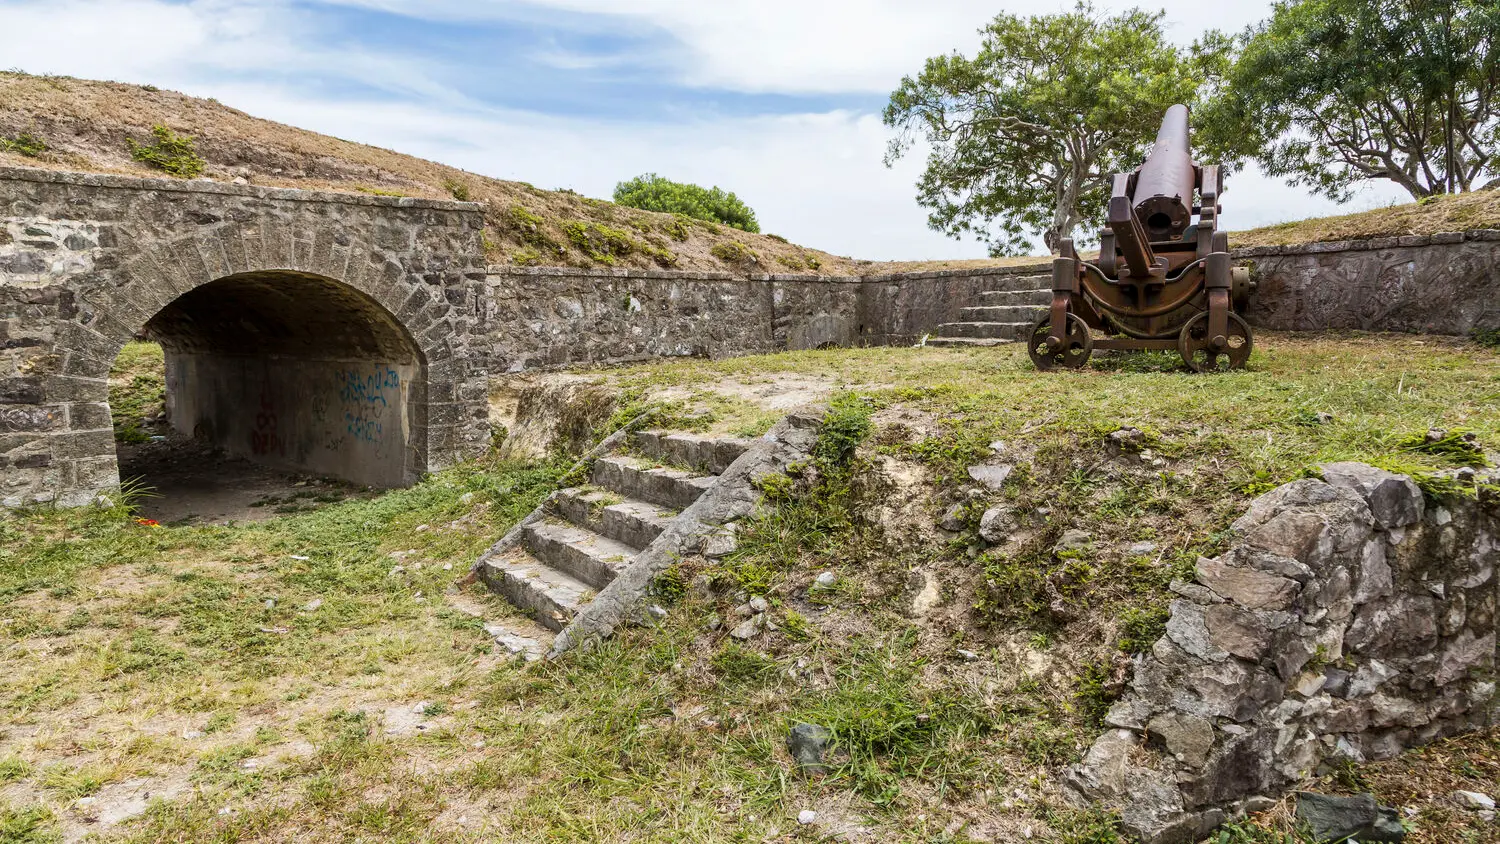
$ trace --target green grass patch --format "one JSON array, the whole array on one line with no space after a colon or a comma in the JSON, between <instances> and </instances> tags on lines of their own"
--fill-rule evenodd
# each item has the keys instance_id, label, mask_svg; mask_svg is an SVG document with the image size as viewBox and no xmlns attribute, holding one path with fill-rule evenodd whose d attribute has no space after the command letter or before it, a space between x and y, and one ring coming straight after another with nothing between
<instances>
[{"instance_id":1,"label":"green grass patch","mask_svg":"<svg viewBox=\"0 0 1500 844\"><path fill-rule=\"evenodd\" d=\"M152 128L153 141L149 144L141 144L133 138L126 138L132 158L175 177L189 179L202 175L206 162L196 151L193 137L184 135L178 135L165 125L157 125Z\"/></svg>"}]
</instances>

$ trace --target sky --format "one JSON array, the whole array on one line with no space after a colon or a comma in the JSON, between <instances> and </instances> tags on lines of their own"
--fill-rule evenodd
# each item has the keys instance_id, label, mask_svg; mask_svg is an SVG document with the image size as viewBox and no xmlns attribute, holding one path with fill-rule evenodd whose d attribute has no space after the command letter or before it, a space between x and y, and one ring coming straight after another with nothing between
<instances>
[{"instance_id":1,"label":"sky","mask_svg":"<svg viewBox=\"0 0 1500 844\"><path fill-rule=\"evenodd\" d=\"M490 176L609 199L616 183L646 172L734 191L756 211L764 230L837 254L881 261L983 257L984 245L931 231L914 195L924 156L912 153L889 169L882 162L891 134L879 114L903 76L919 73L925 58L954 50L973 54L981 27L999 11L1031 14L1064 11L1073 3L979 0L0 0L0 68L154 85L224 102L250 114L431 159ZM1229 181L1223 225L1235 229L1388 205L1406 197L1399 189L1372 185L1343 207L1255 172L1244 172ZM1270 1L1168 2L1095 2L1100 10L1119 11L1134 5L1165 9L1169 36L1186 45L1210 25L1236 31L1268 14Z\"/></svg>"}]
</instances>

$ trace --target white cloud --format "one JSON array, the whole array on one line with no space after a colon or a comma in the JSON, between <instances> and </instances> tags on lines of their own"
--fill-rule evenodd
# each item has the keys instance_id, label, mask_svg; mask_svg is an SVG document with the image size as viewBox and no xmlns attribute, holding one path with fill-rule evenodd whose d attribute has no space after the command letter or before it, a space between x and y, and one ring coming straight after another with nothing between
<instances>
[{"instance_id":1,"label":"white cloud","mask_svg":"<svg viewBox=\"0 0 1500 844\"><path fill-rule=\"evenodd\" d=\"M1025 15L1069 11L1075 4L1061 0L1041 4L1030 0L673 0L381 0L325 0L340 5L362 6L432 20L499 20L536 17L538 8L582 14L588 17L569 17L566 22L593 31L609 31L600 18L624 23L626 32L663 31L677 39L686 51L678 60L679 81L695 86L758 93L889 93L905 75L920 71L925 58L955 50L972 53L979 43L978 30L1002 11ZM1218 4L1208 16L1202 3L1179 0L1140 4L1131 0L1104 0L1096 4L1101 13L1115 13L1139 5L1166 10L1168 36L1187 44L1211 27L1234 31L1265 16L1270 0Z\"/></svg>"},{"instance_id":2,"label":"white cloud","mask_svg":"<svg viewBox=\"0 0 1500 844\"><path fill-rule=\"evenodd\" d=\"M688 117L652 122L628 122L501 109L474 102L439 82L438 57L397 57L353 47L333 50L294 4L262 0L0 0L0 64L41 72L151 83L221 100L252 114L449 163L481 173L607 197L620 180L648 171L734 190L756 209L767 229L808 245L865 259L978 258L985 250L975 242L958 243L926 228L926 212L913 201L923 156L911 154L890 171L880 163L888 133L875 115L844 112L753 117ZM922 5L883 0L862 4L780 0L673 3L666 0L541 0L556 9L624 11L632 28L670 27L704 61L699 82L749 90L889 90L902 73L915 71L923 57L962 44L996 7L962 0L934 0ZM1344 209L1254 173L1235 176L1226 195L1226 226L1240 228L1388 204L1400 191L1375 186ZM356 80L391 92L385 100L318 98L304 80ZM1188 41L1198 31L1190 4L1174 0L1174 36ZM428 4L422 14L470 17L481 4ZM1262 14L1263 3L1237 4L1233 12L1251 21ZM496 1L480 8L486 15L514 6ZM617 17L595 22L604 30L617 29ZM357 33L340 33L342 43L357 43ZM377 0L397 9L410 0ZM1217 25L1239 26L1220 16Z\"/></svg>"}]
</instances>

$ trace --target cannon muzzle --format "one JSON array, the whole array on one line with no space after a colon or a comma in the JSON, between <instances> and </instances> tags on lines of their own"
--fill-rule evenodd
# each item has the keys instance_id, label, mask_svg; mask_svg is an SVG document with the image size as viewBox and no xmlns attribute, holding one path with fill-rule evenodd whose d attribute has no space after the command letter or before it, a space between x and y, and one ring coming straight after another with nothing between
<instances>
[{"instance_id":1,"label":"cannon muzzle","mask_svg":"<svg viewBox=\"0 0 1500 844\"><path fill-rule=\"evenodd\" d=\"M1189 109L1183 105L1174 105L1167 112L1150 155L1138 172L1132 197L1135 213L1152 243L1179 239L1191 223L1198 172L1191 156L1189 142Z\"/></svg>"}]
</instances>

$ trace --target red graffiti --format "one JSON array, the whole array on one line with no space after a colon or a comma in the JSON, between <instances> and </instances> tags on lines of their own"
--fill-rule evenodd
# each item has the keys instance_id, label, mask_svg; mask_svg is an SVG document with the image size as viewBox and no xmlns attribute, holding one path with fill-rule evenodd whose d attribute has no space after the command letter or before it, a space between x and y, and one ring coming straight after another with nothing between
<instances>
[{"instance_id":1,"label":"red graffiti","mask_svg":"<svg viewBox=\"0 0 1500 844\"><path fill-rule=\"evenodd\" d=\"M250 435L252 452L259 457L274 454L285 457L285 448L277 430L278 426L278 418L274 405L269 396L269 384L262 388L260 410L256 415L254 428Z\"/></svg>"}]
</instances>

